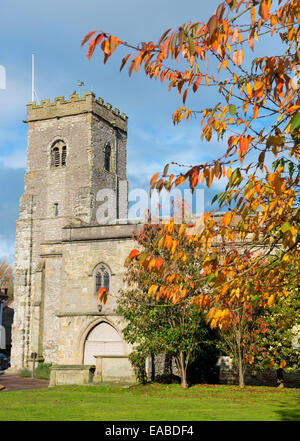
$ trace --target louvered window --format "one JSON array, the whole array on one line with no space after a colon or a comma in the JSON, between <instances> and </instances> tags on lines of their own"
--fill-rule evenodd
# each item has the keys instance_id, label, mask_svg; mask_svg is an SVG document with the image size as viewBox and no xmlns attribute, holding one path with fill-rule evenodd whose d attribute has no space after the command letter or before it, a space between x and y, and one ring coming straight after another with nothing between
<instances>
[{"instance_id":1,"label":"louvered window","mask_svg":"<svg viewBox=\"0 0 300 441\"><path fill-rule=\"evenodd\" d=\"M65 166L66 164L67 151L66 146L63 146L62 149L62 166Z\"/></svg>"},{"instance_id":2,"label":"louvered window","mask_svg":"<svg viewBox=\"0 0 300 441\"><path fill-rule=\"evenodd\" d=\"M60 156L59 149L58 147L54 147L52 150L51 161L51 166L54 167L58 167L60 164Z\"/></svg>"},{"instance_id":3,"label":"louvered window","mask_svg":"<svg viewBox=\"0 0 300 441\"><path fill-rule=\"evenodd\" d=\"M51 154L51 167L55 167L66 166L67 153L67 149L65 144L63 140L58 140L52 145Z\"/></svg>"}]
</instances>

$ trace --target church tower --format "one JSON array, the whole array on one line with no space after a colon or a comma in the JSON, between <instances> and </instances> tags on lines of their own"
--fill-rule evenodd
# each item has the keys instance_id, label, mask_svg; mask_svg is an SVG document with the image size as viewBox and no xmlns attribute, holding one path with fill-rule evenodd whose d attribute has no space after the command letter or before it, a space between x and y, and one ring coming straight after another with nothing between
<instances>
[{"instance_id":1,"label":"church tower","mask_svg":"<svg viewBox=\"0 0 300 441\"><path fill-rule=\"evenodd\" d=\"M19 218L17 222L15 253L15 315L13 329L12 354L12 367L22 368L30 365L33 352L37 353L38 360L43 360L42 353L43 318L49 308L59 308L57 295L50 295L47 301L54 303L45 305L42 293L45 289L50 293L61 285L61 256L58 245L62 243L65 225L97 225L98 192L102 189L109 189L113 195L111 211L115 219L127 219L128 187L126 176L126 160L127 116L107 103L90 92L81 98L76 94L71 95L67 101L62 97L55 98L53 103L44 99L39 106L34 102L27 105L28 142L27 153L27 165L24 184L26 189L20 199ZM43 244L48 247L53 245L53 253L48 253L49 267L46 272L54 275L46 288L44 265L42 257ZM55 332L50 326L48 333Z\"/></svg>"}]
</instances>

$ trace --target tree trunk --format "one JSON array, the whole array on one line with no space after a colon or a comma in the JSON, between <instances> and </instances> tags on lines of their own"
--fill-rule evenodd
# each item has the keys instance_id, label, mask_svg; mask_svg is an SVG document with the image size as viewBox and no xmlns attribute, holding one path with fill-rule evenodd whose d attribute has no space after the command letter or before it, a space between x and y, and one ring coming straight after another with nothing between
<instances>
[{"instance_id":1,"label":"tree trunk","mask_svg":"<svg viewBox=\"0 0 300 441\"><path fill-rule=\"evenodd\" d=\"M182 352L180 352L177 361L178 361L178 365L181 381L181 386L183 389L187 389L188 387L186 371L187 371L185 366L184 353Z\"/></svg>"},{"instance_id":2,"label":"tree trunk","mask_svg":"<svg viewBox=\"0 0 300 441\"><path fill-rule=\"evenodd\" d=\"M245 387L244 378L243 359L243 356L241 346L241 339L242 331L241 333L240 323L239 326L237 330L236 331L236 341L238 353L238 369L239 381L239 385L242 389L243 388Z\"/></svg>"},{"instance_id":3,"label":"tree trunk","mask_svg":"<svg viewBox=\"0 0 300 441\"><path fill-rule=\"evenodd\" d=\"M244 373L242 359L239 353L238 371L239 369L239 385L242 389L243 388L245 387L244 378Z\"/></svg>"},{"instance_id":4,"label":"tree trunk","mask_svg":"<svg viewBox=\"0 0 300 441\"><path fill-rule=\"evenodd\" d=\"M239 386L242 388L246 387L245 386L244 379L244 375L243 362L241 348L239 344L238 353L238 363L239 381Z\"/></svg>"},{"instance_id":5,"label":"tree trunk","mask_svg":"<svg viewBox=\"0 0 300 441\"><path fill-rule=\"evenodd\" d=\"M277 383L278 387L282 388L284 387L284 383L283 370L284 369L280 368L276 370L277 378Z\"/></svg>"}]
</instances>

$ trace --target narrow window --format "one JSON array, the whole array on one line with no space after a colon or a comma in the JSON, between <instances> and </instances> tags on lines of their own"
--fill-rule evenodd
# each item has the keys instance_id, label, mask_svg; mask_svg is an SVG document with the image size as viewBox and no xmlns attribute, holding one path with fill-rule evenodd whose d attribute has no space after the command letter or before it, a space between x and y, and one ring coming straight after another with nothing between
<instances>
[{"instance_id":1,"label":"narrow window","mask_svg":"<svg viewBox=\"0 0 300 441\"><path fill-rule=\"evenodd\" d=\"M52 150L51 155L51 166L54 167L58 167L60 164L60 156L59 149L58 147L54 147Z\"/></svg>"},{"instance_id":2,"label":"narrow window","mask_svg":"<svg viewBox=\"0 0 300 441\"><path fill-rule=\"evenodd\" d=\"M109 275L107 271L104 271L103 276L103 283L104 287L108 293L109 291Z\"/></svg>"},{"instance_id":3,"label":"narrow window","mask_svg":"<svg viewBox=\"0 0 300 441\"><path fill-rule=\"evenodd\" d=\"M66 161L67 151L66 146L63 146L62 149L62 166L65 166L66 165Z\"/></svg>"},{"instance_id":4,"label":"narrow window","mask_svg":"<svg viewBox=\"0 0 300 441\"><path fill-rule=\"evenodd\" d=\"M97 294L99 290L102 286L102 276L101 272L98 272L96 275L96 294Z\"/></svg>"},{"instance_id":5,"label":"narrow window","mask_svg":"<svg viewBox=\"0 0 300 441\"><path fill-rule=\"evenodd\" d=\"M107 144L105 148L104 162L105 170L110 171L111 154L111 148L109 144Z\"/></svg>"},{"instance_id":6,"label":"narrow window","mask_svg":"<svg viewBox=\"0 0 300 441\"><path fill-rule=\"evenodd\" d=\"M96 285L95 283L96 290L96 294L98 294L99 289L104 287L105 288L107 292L109 292L110 282L110 276L108 271L106 267L102 264L101 264L96 273Z\"/></svg>"},{"instance_id":7,"label":"narrow window","mask_svg":"<svg viewBox=\"0 0 300 441\"><path fill-rule=\"evenodd\" d=\"M58 203L55 203L54 206L54 215L57 216L58 216Z\"/></svg>"}]
</instances>

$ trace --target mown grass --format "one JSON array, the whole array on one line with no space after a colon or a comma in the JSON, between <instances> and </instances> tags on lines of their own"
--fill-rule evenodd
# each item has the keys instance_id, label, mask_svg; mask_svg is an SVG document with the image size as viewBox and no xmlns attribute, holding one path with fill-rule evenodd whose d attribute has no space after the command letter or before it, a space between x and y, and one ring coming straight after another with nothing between
<instances>
[{"instance_id":1,"label":"mown grass","mask_svg":"<svg viewBox=\"0 0 300 441\"><path fill-rule=\"evenodd\" d=\"M263 387L247 387L241 390L238 386L220 385L196 385L186 390L182 390L179 385L168 385L151 384L144 386L133 386L129 388L123 388L119 385L109 386L60 386L31 390L0 392L0 421L281 421L300 420L300 389L282 389Z\"/></svg>"}]
</instances>

